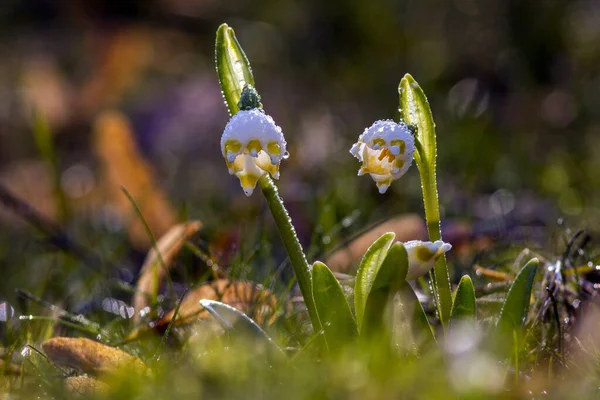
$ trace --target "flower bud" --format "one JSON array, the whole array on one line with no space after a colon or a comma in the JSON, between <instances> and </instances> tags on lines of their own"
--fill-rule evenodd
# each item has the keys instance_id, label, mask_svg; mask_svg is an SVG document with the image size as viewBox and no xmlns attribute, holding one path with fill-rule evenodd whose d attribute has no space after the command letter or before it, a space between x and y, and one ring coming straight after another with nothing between
<instances>
[{"instance_id":1,"label":"flower bud","mask_svg":"<svg viewBox=\"0 0 600 400\"><path fill-rule=\"evenodd\" d=\"M412 280L424 275L433 267L436 260L441 256L452 248L451 244L439 240L434 242L414 241L405 242L404 245L408 255L409 266L406 280Z\"/></svg>"}]
</instances>

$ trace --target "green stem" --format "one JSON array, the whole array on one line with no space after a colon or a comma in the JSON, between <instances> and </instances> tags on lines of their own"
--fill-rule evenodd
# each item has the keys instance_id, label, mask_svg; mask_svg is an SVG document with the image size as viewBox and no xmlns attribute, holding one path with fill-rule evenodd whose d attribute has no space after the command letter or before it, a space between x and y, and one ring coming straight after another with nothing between
<instances>
[{"instance_id":1,"label":"green stem","mask_svg":"<svg viewBox=\"0 0 600 400\"><path fill-rule=\"evenodd\" d=\"M426 154L420 142L415 139L415 145L420 156L417 160L420 174L424 203L428 234L430 241L441 240L441 228L438 195L435 171L430 169L430 164L426 158ZM450 282L445 255L442 255L436 262L434 266L433 272L435 291L434 295L442 325L446 327L450 318L452 306L452 295Z\"/></svg>"},{"instance_id":2,"label":"green stem","mask_svg":"<svg viewBox=\"0 0 600 400\"><path fill-rule=\"evenodd\" d=\"M295 273L315 332L321 332L321 326L316 309L312 292L312 286L310 268L298 238L294 227L287 211L275 185L269 174L264 174L258 182L272 214Z\"/></svg>"}]
</instances>

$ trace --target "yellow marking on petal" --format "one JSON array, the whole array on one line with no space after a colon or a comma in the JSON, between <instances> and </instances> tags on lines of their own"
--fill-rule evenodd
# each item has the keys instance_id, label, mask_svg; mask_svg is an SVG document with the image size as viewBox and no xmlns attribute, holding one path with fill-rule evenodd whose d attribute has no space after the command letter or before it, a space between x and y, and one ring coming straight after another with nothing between
<instances>
[{"instance_id":1,"label":"yellow marking on petal","mask_svg":"<svg viewBox=\"0 0 600 400\"><path fill-rule=\"evenodd\" d=\"M401 159L399 158L395 160L396 166L398 169L402 169L402 168L405 164L405 162Z\"/></svg>"},{"instance_id":2,"label":"yellow marking on petal","mask_svg":"<svg viewBox=\"0 0 600 400\"><path fill-rule=\"evenodd\" d=\"M376 181L376 184L378 187L383 185L390 186L391 184L391 179L387 178L389 179L382 180L380 181Z\"/></svg>"},{"instance_id":3,"label":"yellow marking on petal","mask_svg":"<svg viewBox=\"0 0 600 400\"><path fill-rule=\"evenodd\" d=\"M255 188L258 180L261 177L250 174L242 174L244 175L239 175L240 182L242 187L245 188Z\"/></svg>"},{"instance_id":4,"label":"yellow marking on petal","mask_svg":"<svg viewBox=\"0 0 600 400\"><path fill-rule=\"evenodd\" d=\"M391 141L391 146L398 146L400 150L400 154L404 154L406 149L406 144L404 140L397 139Z\"/></svg>"},{"instance_id":5,"label":"yellow marking on petal","mask_svg":"<svg viewBox=\"0 0 600 400\"><path fill-rule=\"evenodd\" d=\"M373 139L373 144L376 145L385 146L386 144L385 140L382 138L375 138L377 139Z\"/></svg>"},{"instance_id":6,"label":"yellow marking on petal","mask_svg":"<svg viewBox=\"0 0 600 400\"><path fill-rule=\"evenodd\" d=\"M435 254L428 248L424 246L419 246L421 247L417 247L415 255L416 255L417 260L418 260L423 263L425 263L429 261Z\"/></svg>"},{"instance_id":7,"label":"yellow marking on petal","mask_svg":"<svg viewBox=\"0 0 600 400\"><path fill-rule=\"evenodd\" d=\"M269 142L267 145L267 150L269 154L276 155L280 155L281 151L281 149L278 143L273 141L274 142Z\"/></svg>"},{"instance_id":8,"label":"yellow marking on petal","mask_svg":"<svg viewBox=\"0 0 600 400\"><path fill-rule=\"evenodd\" d=\"M231 163L226 160L226 164L228 169L230 172L231 173L235 171L235 163L233 162Z\"/></svg>"},{"instance_id":9,"label":"yellow marking on petal","mask_svg":"<svg viewBox=\"0 0 600 400\"><path fill-rule=\"evenodd\" d=\"M237 140L231 139L233 140L227 140L225 143L225 152L228 153L237 153L241 150L242 144Z\"/></svg>"},{"instance_id":10,"label":"yellow marking on petal","mask_svg":"<svg viewBox=\"0 0 600 400\"><path fill-rule=\"evenodd\" d=\"M247 149L250 153L254 150L255 150L257 154L259 152L262 150L262 146L259 140L257 139L253 139L249 141L246 147Z\"/></svg>"},{"instance_id":11,"label":"yellow marking on petal","mask_svg":"<svg viewBox=\"0 0 600 400\"><path fill-rule=\"evenodd\" d=\"M267 170L273 178L278 179L279 177L279 164L273 165L271 164Z\"/></svg>"}]
</instances>

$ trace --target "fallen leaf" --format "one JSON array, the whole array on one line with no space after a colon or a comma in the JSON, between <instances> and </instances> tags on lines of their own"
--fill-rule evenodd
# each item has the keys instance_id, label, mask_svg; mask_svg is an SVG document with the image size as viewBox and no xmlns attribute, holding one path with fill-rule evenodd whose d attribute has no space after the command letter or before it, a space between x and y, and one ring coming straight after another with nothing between
<instances>
[{"instance_id":1,"label":"fallen leaf","mask_svg":"<svg viewBox=\"0 0 600 400\"><path fill-rule=\"evenodd\" d=\"M514 280L514 276L503 272L490 269L483 267L479 265L475 265L474 270L477 276L481 276L486 278L492 281L499 282L503 282L510 281Z\"/></svg>"},{"instance_id":2,"label":"fallen leaf","mask_svg":"<svg viewBox=\"0 0 600 400\"><path fill-rule=\"evenodd\" d=\"M277 301L274 295L260 286L249 282L237 281L230 281L226 279L220 279L201 286L187 294L181 304L174 325L179 325L193 322L202 319L209 318L210 314L199 304L199 300L217 300L240 310L261 325L269 325L273 323L276 317L275 308ZM155 322L154 327L160 331L164 330L174 317L174 309Z\"/></svg>"},{"instance_id":3,"label":"fallen leaf","mask_svg":"<svg viewBox=\"0 0 600 400\"><path fill-rule=\"evenodd\" d=\"M33 110L38 112L45 116L52 127L61 127L72 118L73 109L70 105L72 90L69 83L61 72L60 67L56 59L52 57L40 55L26 61L23 66L22 71L22 89L23 103L25 107L26 116Z\"/></svg>"},{"instance_id":4,"label":"fallen leaf","mask_svg":"<svg viewBox=\"0 0 600 400\"><path fill-rule=\"evenodd\" d=\"M108 385L91 377L87 376L73 376L65 379L65 386L69 392L82 396L87 397L105 393L108 391Z\"/></svg>"},{"instance_id":5,"label":"fallen leaf","mask_svg":"<svg viewBox=\"0 0 600 400\"><path fill-rule=\"evenodd\" d=\"M168 272L172 267L176 258L186 241L201 229L202 225L201 221L190 221L185 223L179 224L174 226L157 241L158 253L154 247L148 253L140 272L140 277L137 283L136 290L133 300L133 306L135 310L134 320L139 320L139 311L150 304L148 300L150 298L156 297L161 284Z\"/></svg>"},{"instance_id":6,"label":"fallen leaf","mask_svg":"<svg viewBox=\"0 0 600 400\"><path fill-rule=\"evenodd\" d=\"M151 242L143 223L136 214L132 205L122 191L122 187L126 188L135 200L154 237L159 237L165 234L176 222L176 214L166 195L157 184L151 167L142 156L135 141L135 136L128 118L120 112L114 111L106 111L98 116L95 122L95 139L94 148L100 162L100 170L101 180L106 201L116 212L121 221L127 226L129 237L133 245L138 248L150 248Z\"/></svg>"},{"instance_id":7,"label":"fallen leaf","mask_svg":"<svg viewBox=\"0 0 600 400\"><path fill-rule=\"evenodd\" d=\"M81 109L80 113L87 115L93 114L99 109L106 107L113 107L121 102L124 96L136 89L142 80L144 73L152 62L154 51L154 45L151 31L137 26L130 26L97 36L91 36L95 40L89 41L95 48L88 49L96 58L92 64L93 68L88 79L81 89L77 104Z\"/></svg>"},{"instance_id":8,"label":"fallen leaf","mask_svg":"<svg viewBox=\"0 0 600 400\"><path fill-rule=\"evenodd\" d=\"M12 163L0 171L0 183L4 186L14 195L22 199L26 199L27 203L39 213L42 214L52 220L56 220L57 212L57 207L55 195L53 189L50 171L45 163L37 160L20 160ZM6 222L6 226L17 227L22 227L27 225L22 220L4 207L0 207L0 220Z\"/></svg>"},{"instance_id":9,"label":"fallen leaf","mask_svg":"<svg viewBox=\"0 0 600 400\"><path fill-rule=\"evenodd\" d=\"M86 338L54 337L42 343L42 348L44 352L53 363L62 366L70 367L85 373L96 375L111 373L115 372L121 368L128 368L139 373L148 373L149 369L140 359L114 347L107 346Z\"/></svg>"}]
</instances>

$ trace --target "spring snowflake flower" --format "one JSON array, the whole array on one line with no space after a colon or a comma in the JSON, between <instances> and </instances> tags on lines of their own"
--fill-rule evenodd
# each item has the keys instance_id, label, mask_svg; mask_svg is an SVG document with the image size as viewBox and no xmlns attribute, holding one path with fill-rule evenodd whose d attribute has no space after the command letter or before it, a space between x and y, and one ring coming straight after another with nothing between
<instances>
[{"instance_id":1,"label":"spring snowflake flower","mask_svg":"<svg viewBox=\"0 0 600 400\"><path fill-rule=\"evenodd\" d=\"M401 177L411 165L415 148L413 135L404 123L397 123L391 120L376 121L371 127L365 129L349 152L363 163L357 175L370 174L377 186L380 193L385 193L393 181Z\"/></svg>"},{"instance_id":2,"label":"spring snowflake flower","mask_svg":"<svg viewBox=\"0 0 600 400\"><path fill-rule=\"evenodd\" d=\"M409 266L406 280L413 280L427 273L433 266L437 259L452 248L451 244L439 240L434 242L425 242L416 240L403 243L408 255Z\"/></svg>"},{"instance_id":3,"label":"spring snowflake flower","mask_svg":"<svg viewBox=\"0 0 600 400\"><path fill-rule=\"evenodd\" d=\"M255 189L258 179L266 173L270 173L275 179L279 179L279 165L282 159L287 158L286 142L280 127L276 125L273 119L258 108L247 110L242 110L235 114L227 124L221 138L221 149L230 173L237 176L246 195L250 196Z\"/></svg>"}]
</instances>

